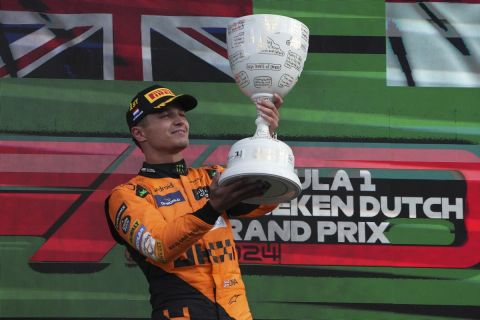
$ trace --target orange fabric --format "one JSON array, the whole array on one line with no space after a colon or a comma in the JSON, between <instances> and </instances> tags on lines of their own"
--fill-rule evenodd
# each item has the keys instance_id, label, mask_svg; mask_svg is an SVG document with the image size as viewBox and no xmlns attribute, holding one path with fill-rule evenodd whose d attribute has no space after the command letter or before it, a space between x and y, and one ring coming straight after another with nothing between
<instances>
[{"instance_id":1,"label":"orange fabric","mask_svg":"<svg viewBox=\"0 0 480 320\"><path fill-rule=\"evenodd\" d=\"M169 273L174 274L198 290L210 300L219 304L235 319L251 319L244 284L242 280L230 222L225 212L221 214L213 226L192 214L204 207L208 200L208 187L212 180L208 173L213 168L188 169L188 174L177 177L150 178L143 176L136 176L127 183L117 187L112 191L109 201L109 217L117 233L131 246L147 257L147 261ZM248 214L255 217L272 211L276 206L261 206Z\"/></svg>"}]
</instances>

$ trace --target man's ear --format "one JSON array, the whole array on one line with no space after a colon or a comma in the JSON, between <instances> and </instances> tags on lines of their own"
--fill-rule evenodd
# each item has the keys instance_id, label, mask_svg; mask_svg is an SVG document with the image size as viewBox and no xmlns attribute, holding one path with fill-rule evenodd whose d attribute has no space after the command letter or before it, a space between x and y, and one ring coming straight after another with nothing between
<instances>
[{"instance_id":1,"label":"man's ear","mask_svg":"<svg viewBox=\"0 0 480 320\"><path fill-rule=\"evenodd\" d=\"M146 138L142 127L138 126L135 126L130 129L132 137L138 142L141 142L146 141Z\"/></svg>"}]
</instances>

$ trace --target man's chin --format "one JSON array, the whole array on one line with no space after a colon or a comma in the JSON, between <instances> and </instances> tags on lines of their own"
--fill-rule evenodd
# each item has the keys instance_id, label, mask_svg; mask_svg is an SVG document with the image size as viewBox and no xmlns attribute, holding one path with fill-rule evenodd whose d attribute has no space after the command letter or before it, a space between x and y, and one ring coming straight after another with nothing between
<instances>
[{"instance_id":1,"label":"man's chin","mask_svg":"<svg viewBox=\"0 0 480 320\"><path fill-rule=\"evenodd\" d=\"M175 147L177 153L178 152L183 151L185 149L189 146L189 142L188 140L183 142L178 143Z\"/></svg>"}]
</instances>

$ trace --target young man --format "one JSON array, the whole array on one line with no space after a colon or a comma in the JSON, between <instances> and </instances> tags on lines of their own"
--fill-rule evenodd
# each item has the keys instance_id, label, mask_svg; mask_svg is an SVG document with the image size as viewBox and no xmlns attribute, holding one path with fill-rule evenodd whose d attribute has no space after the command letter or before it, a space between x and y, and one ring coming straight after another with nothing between
<instances>
[{"instance_id":1,"label":"young man","mask_svg":"<svg viewBox=\"0 0 480 320\"><path fill-rule=\"evenodd\" d=\"M110 230L117 242L123 244L144 273L149 283L152 319L252 319L242 281L229 216L259 216L272 211L277 205L247 205L240 201L263 194L269 188L260 182L237 181L225 186L219 186L218 179L224 168L217 166L187 168L181 152L189 145L189 124L184 113L197 106L197 100L189 95L176 95L169 89L155 85L140 92L134 97L126 114L128 127L134 140L144 153L145 161L138 175L126 183L115 188L105 202L105 209ZM257 109L270 125L271 133L277 128L279 119L278 109L283 101L275 94L275 104L267 100L257 103Z\"/></svg>"}]
</instances>

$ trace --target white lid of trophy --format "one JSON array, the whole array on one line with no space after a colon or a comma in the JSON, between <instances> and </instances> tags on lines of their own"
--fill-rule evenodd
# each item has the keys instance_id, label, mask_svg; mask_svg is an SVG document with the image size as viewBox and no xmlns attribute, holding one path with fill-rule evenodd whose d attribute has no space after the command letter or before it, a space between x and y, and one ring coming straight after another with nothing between
<instances>
[{"instance_id":1,"label":"white lid of trophy","mask_svg":"<svg viewBox=\"0 0 480 320\"><path fill-rule=\"evenodd\" d=\"M240 17L233 20L228 24L227 37L227 46L230 65L237 84L242 92L249 97L254 103L260 99L272 99L275 92L283 97L292 89L303 69L308 50L309 30L304 24L297 20L285 16L262 14ZM234 143L228 154L227 167L220 178L219 184L226 184L236 179L247 177L252 180L261 180L271 186L263 196L244 200L245 203L257 204L282 203L295 198L301 193L301 184L294 170L294 156L290 147L270 135L268 123L257 114L256 124L257 128L253 137L246 138Z\"/></svg>"}]
</instances>

